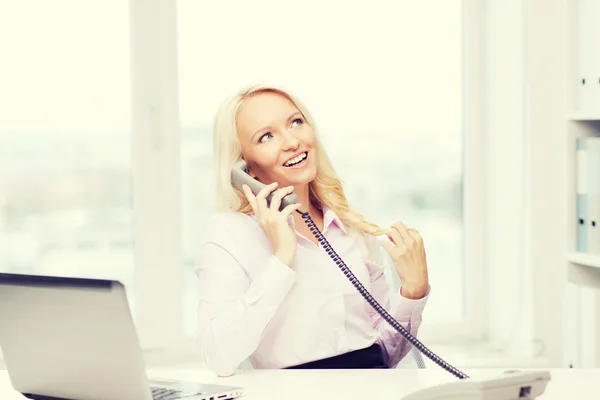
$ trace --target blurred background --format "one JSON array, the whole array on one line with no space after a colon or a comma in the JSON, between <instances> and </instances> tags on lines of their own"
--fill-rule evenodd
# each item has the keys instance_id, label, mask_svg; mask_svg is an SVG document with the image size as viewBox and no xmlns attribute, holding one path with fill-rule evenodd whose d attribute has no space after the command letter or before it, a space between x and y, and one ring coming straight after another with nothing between
<instances>
[{"instance_id":1,"label":"blurred background","mask_svg":"<svg viewBox=\"0 0 600 400\"><path fill-rule=\"evenodd\" d=\"M190 278L185 280L186 331L194 334L194 280L189 276L207 219L213 211L212 120L219 102L238 89L255 82L277 82L293 89L315 115L319 130L353 204L375 222L386 226L399 219L418 227L426 238L434 279L452 283L455 292L463 291L462 225L461 16L460 1L444 1L444 11L426 25L415 22L426 17L428 5L412 6L400 24L392 18L367 36L352 24L341 23L334 28L325 22L335 16L337 5L332 4L315 15L316 1L298 7L269 2L240 5L241 11L231 14L231 2L178 1L178 39L183 237L182 273ZM7 50L2 81L1 155L3 271L50 274L115 273L131 282L133 267L130 101L129 7L126 1L81 2L14 2L3 5L2 48ZM460 320L463 316L463 298L449 291L431 300L432 317L439 320ZM349 9L350 20L361 18L362 8ZM272 17L262 17L266 7L280 7ZM442 71L436 48L443 49L446 60ZM413 41L414 28L419 30L420 42ZM398 47L397 51L383 53L380 49Z\"/></svg>"},{"instance_id":2,"label":"blurred background","mask_svg":"<svg viewBox=\"0 0 600 400\"><path fill-rule=\"evenodd\" d=\"M352 204L373 221L385 227L398 219L418 228L425 240L433 293L424 314L423 338L461 365L538 364L564 363L564 359L547 352L548 343L526 321L518 331L504 326L529 320L523 312L535 313L533 297L503 303L502 278L491 288L492 269L503 260L492 255L500 245L513 257L512 269L501 274L520 291L527 291L512 278L531 261L530 228L522 223L532 208L528 198L528 145L523 144L523 121L522 90L515 89L500 100L481 88L486 77L495 85L514 81L501 75L517 64L515 88L526 80L523 37L512 37L503 22L528 14L519 1L509 3L450 0L348 2L307 0L302 3L270 0L240 1L38 1L0 0L0 272L52 275L112 277L124 281L148 358L153 364L186 363L195 360L189 346L195 335L196 283L193 271L198 248L213 209L212 120L221 100L252 83L272 83L289 89L307 105ZM520 59L486 70L483 60L496 36L521 45L513 50ZM487 129L493 120L502 121L507 115L488 111L511 103L516 107L510 123ZM482 35L483 17L496 9L496 34ZM483 242L498 237L510 238L509 244ZM501 220L505 215L515 221L508 231ZM490 333L495 324L505 331L498 338ZM524 285L531 284L531 275L523 275ZM486 168L504 175L483 174ZM487 126L479 118L491 114Z\"/></svg>"}]
</instances>

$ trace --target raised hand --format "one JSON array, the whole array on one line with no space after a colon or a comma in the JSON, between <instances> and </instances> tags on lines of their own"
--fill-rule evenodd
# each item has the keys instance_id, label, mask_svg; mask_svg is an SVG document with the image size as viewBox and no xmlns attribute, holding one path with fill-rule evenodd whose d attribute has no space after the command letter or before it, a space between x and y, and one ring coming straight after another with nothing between
<instances>
[{"instance_id":1,"label":"raised hand","mask_svg":"<svg viewBox=\"0 0 600 400\"><path fill-rule=\"evenodd\" d=\"M269 194L278 187L277 181L265 186L256 196L255 196L247 185L243 185L242 189L248 200L261 227L271 241L275 256L288 266L292 265L295 255L297 247L297 242L295 233L292 228L288 223L288 217L301 206L299 203L292 204L279 211L282 198L293 191L293 186L285 187L276 191L271 200L270 206L266 199Z\"/></svg>"},{"instance_id":2,"label":"raised hand","mask_svg":"<svg viewBox=\"0 0 600 400\"><path fill-rule=\"evenodd\" d=\"M401 289L401 295L408 298L415 299L422 298L426 293L428 285L428 272L425 249L422 237L416 229L408 228L400 220L392 225L387 234L390 241L385 241L381 244L390 255L394 263L396 271L402 284Z\"/></svg>"}]
</instances>

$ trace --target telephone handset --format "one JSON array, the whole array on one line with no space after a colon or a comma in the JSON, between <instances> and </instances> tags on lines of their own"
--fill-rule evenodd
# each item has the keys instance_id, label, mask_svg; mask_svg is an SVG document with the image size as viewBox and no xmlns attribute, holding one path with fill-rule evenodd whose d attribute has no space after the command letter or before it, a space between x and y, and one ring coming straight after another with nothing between
<instances>
[{"instance_id":1,"label":"telephone handset","mask_svg":"<svg viewBox=\"0 0 600 400\"><path fill-rule=\"evenodd\" d=\"M241 190L244 183L249 186L252 192L256 195L263 189L265 185L252 177L247 172L247 165L244 159L236 162L232 170L232 180L235 186ZM298 203L298 198L296 194L292 192L282 198L279 210L280 212L287 206L293 204ZM270 202L274 194L281 189L277 189L269 194L266 199L268 206Z\"/></svg>"}]
</instances>

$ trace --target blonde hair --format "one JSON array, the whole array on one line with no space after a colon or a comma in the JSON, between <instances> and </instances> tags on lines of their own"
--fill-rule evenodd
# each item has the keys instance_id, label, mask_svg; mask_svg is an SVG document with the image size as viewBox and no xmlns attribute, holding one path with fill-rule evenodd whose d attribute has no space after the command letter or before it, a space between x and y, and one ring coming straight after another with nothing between
<instances>
[{"instance_id":1,"label":"blonde hair","mask_svg":"<svg viewBox=\"0 0 600 400\"><path fill-rule=\"evenodd\" d=\"M323 204L333 210L343 223L355 229L362 235L384 235L386 231L377 225L367 221L363 215L350 207L344 193L341 180L337 176L333 167L316 132L315 123L307 109L300 101L287 91L271 86L252 86L225 100L219 108L215 117L213 131L213 152L216 160L217 202L216 206L219 211L237 211L247 214L252 213L252 209L243 192L232 185L231 180L231 171L234 164L242 158L242 150L237 131L237 117L239 109L246 99L254 95L265 92L273 92L282 95L290 100L303 115L305 120L313 129L316 135L316 148L319 162L315 179L309 183L309 193L311 201Z\"/></svg>"}]
</instances>

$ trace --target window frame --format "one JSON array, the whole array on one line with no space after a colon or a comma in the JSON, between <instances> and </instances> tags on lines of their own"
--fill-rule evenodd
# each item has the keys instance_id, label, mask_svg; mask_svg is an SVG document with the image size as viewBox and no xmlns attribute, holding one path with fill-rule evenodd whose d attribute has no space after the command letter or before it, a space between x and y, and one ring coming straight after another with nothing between
<instances>
[{"instance_id":1,"label":"window frame","mask_svg":"<svg viewBox=\"0 0 600 400\"><path fill-rule=\"evenodd\" d=\"M157 0L131 0L130 8L131 72L131 117L134 262L134 299L137 310L135 317L138 334L142 348L146 351L166 351L176 344L183 329L183 320L181 302L182 283L180 270L183 258L182 241L181 203L180 144L181 139L178 106L178 93L176 3Z\"/></svg>"}]
</instances>

